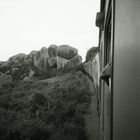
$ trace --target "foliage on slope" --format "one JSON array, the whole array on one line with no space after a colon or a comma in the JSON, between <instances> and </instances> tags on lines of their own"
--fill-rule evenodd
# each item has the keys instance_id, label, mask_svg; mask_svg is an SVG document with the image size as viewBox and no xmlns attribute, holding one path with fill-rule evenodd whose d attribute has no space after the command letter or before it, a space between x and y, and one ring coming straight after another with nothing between
<instances>
[{"instance_id":1,"label":"foliage on slope","mask_svg":"<svg viewBox=\"0 0 140 140\"><path fill-rule=\"evenodd\" d=\"M81 72L71 72L67 77L63 76L62 79L60 76L61 81L58 80L54 82L50 83L46 80L42 81L30 81L26 82L22 81L18 83L13 83L9 85L6 85L0 89L0 139L3 140L47 140L72 140L70 139L77 140L84 140L88 139L85 129L85 125L84 116L87 112L91 97L93 92L89 86L90 79Z\"/></svg>"}]
</instances>

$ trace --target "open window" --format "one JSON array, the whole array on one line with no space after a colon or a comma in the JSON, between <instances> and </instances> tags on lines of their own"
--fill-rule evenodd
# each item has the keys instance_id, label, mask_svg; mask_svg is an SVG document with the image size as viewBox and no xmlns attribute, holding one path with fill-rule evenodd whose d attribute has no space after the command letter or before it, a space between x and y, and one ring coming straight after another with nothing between
<instances>
[{"instance_id":1,"label":"open window","mask_svg":"<svg viewBox=\"0 0 140 140\"><path fill-rule=\"evenodd\" d=\"M111 30L112 22L111 18L112 14L111 7L109 9L108 16L107 14L104 30L104 69L101 71L100 78L104 80L107 84L108 86L109 84L109 79L111 76L111 56L112 58L111 51L112 51L111 47L112 49L111 44Z\"/></svg>"}]
</instances>

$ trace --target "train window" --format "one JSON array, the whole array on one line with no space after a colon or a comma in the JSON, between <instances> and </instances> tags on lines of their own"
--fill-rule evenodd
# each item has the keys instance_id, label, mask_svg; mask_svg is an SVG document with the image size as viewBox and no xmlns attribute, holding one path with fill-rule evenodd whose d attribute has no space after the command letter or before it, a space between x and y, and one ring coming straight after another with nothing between
<instances>
[{"instance_id":1,"label":"train window","mask_svg":"<svg viewBox=\"0 0 140 140\"><path fill-rule=\"evenodd\" d=\"M109 12L108 20L107 18L107 23L105 29L105 65L110 62L111 56L111 24L112 26L111 17L111 9Z\"/></svg>"}]
</instances>

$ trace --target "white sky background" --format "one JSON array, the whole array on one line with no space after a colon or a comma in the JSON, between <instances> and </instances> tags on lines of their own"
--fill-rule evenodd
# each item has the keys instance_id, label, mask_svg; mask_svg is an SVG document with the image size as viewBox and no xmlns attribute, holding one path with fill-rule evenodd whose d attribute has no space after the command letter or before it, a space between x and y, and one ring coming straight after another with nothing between
<instances>
[{"instance_id":1,"label":"white sky background","mask_svg":"<svg viewBox=\"0 0 140 140\"><path fill-rule=\"evenodd\" d=\"M65 44L72 46L78 49L80 55L85 59L86 51L93 46L98 46L98 29L95 25L95 18L100 6L99 3L100 0L0 0L0 61L6 60L13 55L20 53L24 53L28 54L31 50L38 50L42 47L49 47L50 44L54 44L58 45Z\"/></svg>"}]
</instances>

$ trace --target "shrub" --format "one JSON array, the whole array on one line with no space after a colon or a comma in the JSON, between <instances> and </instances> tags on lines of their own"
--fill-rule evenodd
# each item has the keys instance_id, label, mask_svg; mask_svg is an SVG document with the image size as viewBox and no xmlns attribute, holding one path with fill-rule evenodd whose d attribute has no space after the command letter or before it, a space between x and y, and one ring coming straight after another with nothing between
<instances>
[{"instance_id":1,"label":"shrub","mask_svg":"<svg viewBox=\"0 0 140 140\"><path fill-rule=\"evenodd\" d=\"M70 139L76 140L81 139L79 140L84 140L88 139L87 134L85 128L85 123L84 116L87 112L91 97L91 92L89 88L88 82L85 82L85 78L82 73L73 72L70 76L63 81L54 83L56 84L41 83L40 81L30 82L20 82L11 88L11 90L5 90L0 96L0 139L3 140L32 140L30 139L37 140L72 140Z\"/></svg>"}]
</instances>

